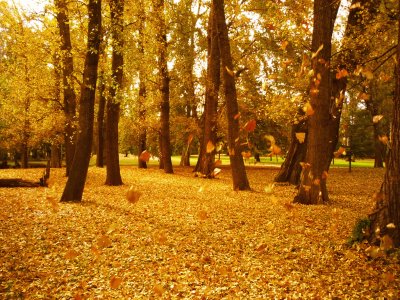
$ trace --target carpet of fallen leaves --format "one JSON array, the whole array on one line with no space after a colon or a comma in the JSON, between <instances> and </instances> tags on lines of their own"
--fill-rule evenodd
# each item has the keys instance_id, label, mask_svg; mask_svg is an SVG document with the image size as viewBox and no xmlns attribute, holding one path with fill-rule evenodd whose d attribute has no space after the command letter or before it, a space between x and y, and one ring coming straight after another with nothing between
<instances>
[{"instance_id":1,"label":"carpet of fallen leaves","mask_svg":"<svg viewBox=\"0 0 400 300\"><path fill-rule=\"evenodd\" d=\"M116 187L105 186L105 169L92 167L89 171L83 202L79 204L66 204L58 202L65 183L64 170L52 168L50 188L0 188L0 299L7 299L274 299L400 299L400 272L398 251L376 259L369 257L365 251L367 245L361 244L349 247L346 242L357 219L366 216L372 205L372 194L379 189L383 176L383 170L369 169L355 169L350 173L345 169L331 169L328 183L331 199L330 205L308 206L291 203L296 190L293 186L271 186L277 168L248 168L248 174L253 192L232 192L230 171L224 168L218 179L196 179L189 168L175 168L175 175L168 175L157 169L140 170L134 167L121 167L124 186ZM41 177L42 170L0 170L0 178L20 177L28 180ZM126 195L130 185L135 196L136 203L128 202Z\"/></svg>"}]
</instances>

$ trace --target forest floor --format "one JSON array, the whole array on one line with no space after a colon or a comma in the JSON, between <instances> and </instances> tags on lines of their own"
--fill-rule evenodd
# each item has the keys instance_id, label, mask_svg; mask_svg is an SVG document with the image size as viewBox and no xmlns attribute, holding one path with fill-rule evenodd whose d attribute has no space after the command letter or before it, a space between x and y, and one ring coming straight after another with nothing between
<instances>
[{"instance_id":1,"label":"forest floor","mask_svg":"<svg viewBox=\"0 0 400 300\"><path fill-rule=\"evenodd\" d=\"M297 190L292 186L271 186L277 168L248 168L248 175L253 191L245 192L232 191L230 171L223 168L219 178L211 180L195 178L191 168L175 168L175 175L168 175L155 168L140 170L134 167L121 167L124 186L116 187L105 186L105 169L90 167L83 202L79 204L66 204L58 202L66 180L63 169L51 169L50 188L0 188L0 299L259 299L400 299L400 252L373 256L364 243L349 247L346 243L357 220L366 216L373 205L373 193L378 191L383 178L383 170L371 169L332 169L327 182L332 202L326 205L308 206L291 203ZM14 170L0 170L0 178L39 179L42 169ZM130 185L141 196L136 203L128 202L126 195Z\"/></svg>"}]
</instances>

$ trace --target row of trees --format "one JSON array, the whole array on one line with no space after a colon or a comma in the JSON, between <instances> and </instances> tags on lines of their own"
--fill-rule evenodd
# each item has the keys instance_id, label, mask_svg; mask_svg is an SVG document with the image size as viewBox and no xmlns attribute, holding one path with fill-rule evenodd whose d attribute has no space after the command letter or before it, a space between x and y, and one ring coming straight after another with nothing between
<instances>
[{"instance_id":1,"label":"row of trees","mask_svg":"<svg viewBox=\"0 0 400 300\"><path fill-rule=\"evenodd\" d=\"M9 113L1 125L9 135L17 137L26 165L29 146L35 138L49 141L57 154L63 136L65 146L68 181L62 197L62 201L81 201L92 146L95 111L97 115L97 164L101 167L105 144L107 173L106 184L122 185L118 162L119 120L132 128L124 128L123 133L134 131L139 154L152 146L158 150L160 165L168 174L173 172L171 157L173 140L181 139L183 164L187 164L193 137L198 136L200 151L196 170L209 178L213 176L217 143L221 136L225 139L232 168L233 188L239 190L250 189L241 153L244 144L249 144L256 122L292 123L292 138L287 159L276 179L300 184L295 201L308 204L324 203L329 200L326 184L331 160L340 138L340 122L343 113L342 136L349 139L349 127L355 123L349 112L351 108L363 106L370 112L376 143L376 158L382 157L382 145L388 142L382 120L385 107L394 85L392 57L397 52L394 25L398 15L398 8L393 1L352 1L347 21L336 22L341 1L280 1L261 3L257 1L233 2L225 6L222 0L214 0L210 3L185 0L168 2L161 0L146 1L110 0L102 5L101 0L89 0L86 12L81 2L57 0L42 14L29 16L14 7L1 2L3 45L1 63L7 72L2 73L2 110ZM334 38L338 25L346 23L342 38ZM391 129L391 145L395 145L394 127L395 121ZM146 167L145 160L140 160L139 167ZM390 183L384 191L394 191ZM280 126L275 125L269 130L278 131ZM387 201L393 201L391 194L387 193ZM395 161L389 154L389 165ZM386 178L393 183L393 174Z\"/></svg>"}]
</instances>

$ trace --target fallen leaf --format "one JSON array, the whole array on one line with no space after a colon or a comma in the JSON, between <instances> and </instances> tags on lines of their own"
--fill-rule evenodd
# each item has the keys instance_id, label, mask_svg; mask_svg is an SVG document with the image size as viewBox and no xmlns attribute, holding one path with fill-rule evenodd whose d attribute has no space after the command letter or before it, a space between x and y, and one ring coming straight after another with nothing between
<instances>
[{"instance_id":1,"label":"fallen leaf","mask_svg":"<svg viewBox=\"0 0 400 300\"><path fill-rule=\"evenodd\" d=\"M199 211L197 215L199 220L204 220L208 219L208 215L206 211L202 210L200 211Z\"/></svg>"},{"instance_id":2,"label":"fallen leaf","mask_svg":"<svg viewBox=\"0 0 400 300\"><path fill-rule=\"evenodd\" d=\"M68 250L64 257L66 259L73 259L77 257L78 255L79 257L79 252L75 251L77 250L71 249L69 250Z\"/></svg>"},{"instance_id":3,"label":"fallen leaf","mask_svg":"<svg viewBox=\"0 0 400 300\"><path fill-rule=\"evenodd\" d=\"M110 282L110 286L112 289L116 289L120 286L122 282L122 278L117 277L113 276L112 275Z\"/></svg>"},{"instance_id":4,"label":"fallen leaf","mask_svg":"<svg viewBox=\"0 0 400 300\"><path fill-rule=\"evenodd\" d=\"M110 238L106 235L102 235L97 241L97 246L101 249L110 247L112 244L112 242Z\"/></svg>"},{"instance_id":5,"label":"fallen leaf","mask_svg":"<svg viewBox=\"0 0 400 300\"><path fill-rule=\"evenodd\" d=\"M128 202L133 203L134 203L138 202L141 195L141 192L136 191L133 186L130 186L130 187L127 192L127 198Z\"/></svg>"},{"instance_id":6,"label":"fallen leaf","mask_svg":"<svg viewBox=\"0 0 400 300\"><path fill-rule=\"evenodd\" d=\"M153 292L158 296L161 297L163 295L164 291L164 287L160 284L156 284L153 288Z\"/></svg>"}]
</instances>

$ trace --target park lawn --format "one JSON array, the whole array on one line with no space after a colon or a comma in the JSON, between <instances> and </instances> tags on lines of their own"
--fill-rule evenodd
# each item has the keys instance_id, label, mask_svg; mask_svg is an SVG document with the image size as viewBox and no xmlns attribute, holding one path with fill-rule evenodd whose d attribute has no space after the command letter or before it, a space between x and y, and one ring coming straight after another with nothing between
<instances>
[{"instance_id":1,"label":"park lawn","mask_svg":"<svg viewBox=\"0 0 400 300\"><path fill-rule=\"evenodd\" d=\"M383 169L354 168L350 174L346 169L335 168L330 171L328 184L331 200L330 204L315 206L291 204L297 189L284 185L272 186L272 180L278 169L270 167L248 168L248 175L253 191L241 192L232 191L230 170L224 165L218 179L202 179L193 177L192 168L175 168L175 174L165 174L154 165L145 170L122 165L121 172L125 185L116 187L105 186L105 169L90 167L83 202L79 204L58 203L66 180L63 169L51 169L50 188L0 188L0 299L256 299L400 299L400 281L399 252L372 254L364 243L348 247L346 242L357 219L365 217L373 205L373 193L378 191L383 178ZM42 169L15 170L0 170L0 178L20 177L26 179L40 178ZM135 203L129 202L125 196L130 185L140 199Z\"/></svg>"},{"instance_id":2,"label":"park lawn","mask_svg":"<svg viewBox=\"0 0 400 300\"><path fill-rule=\"evenodd\" d=\"M255 164L254 156L244 162L246 166L256 165L257 166L273 166L280 167L284 161L284 157L278 156L271 157L261 156L261 162ZM353 167L368 168L373 168L374 164L374 159L357 159L351 163L352 169ZM130 155L127 157L121 154L120 157L120 166L137 166L138 162L137 160L137 156ZM340 158L336 158L331 165L332 168L342 167L349 168L349 162L344 159ZM229 165L229 155L221 155L219 158L223 165ZM173 165L178 166L180 162L181 156L172 156L172 161ZM157 166L159 163L158 158L154 158L149 161L149 166ZM192 155L190 159L191 165L195 167L197 160L197 155ZM95 157L94 155L91 161L91 165L95 165ZM218 159L218 156L215 157Z\"/></svg>"}]
</instances>

